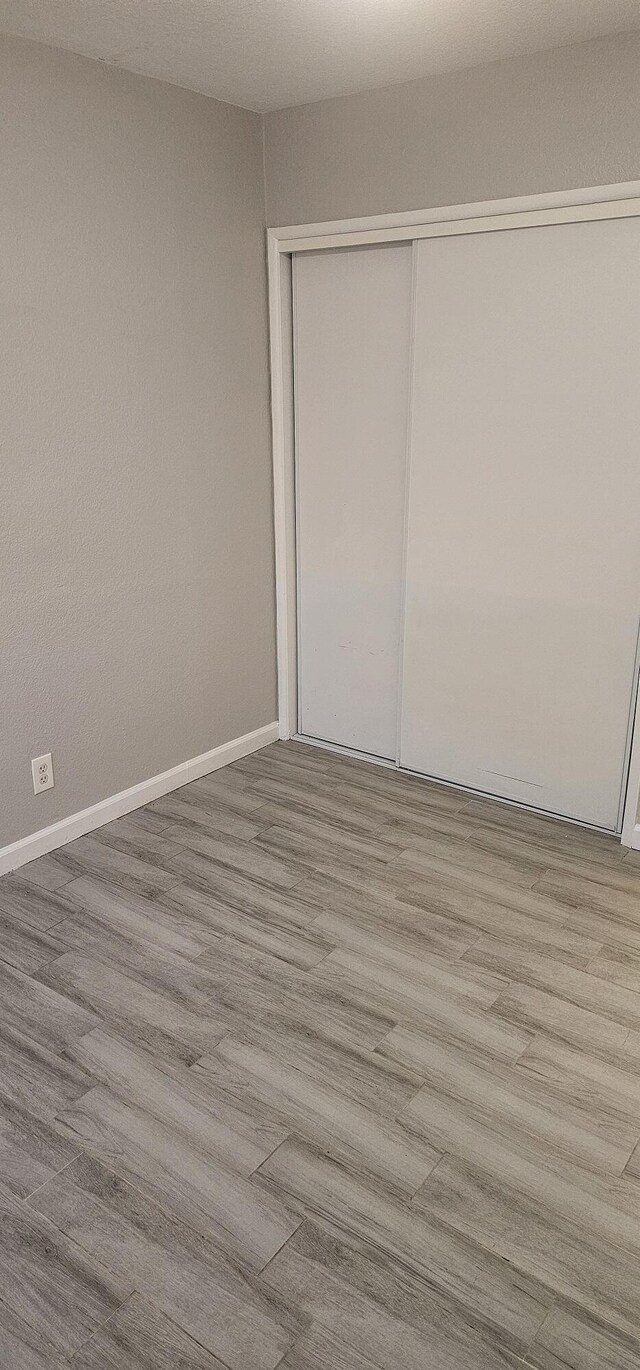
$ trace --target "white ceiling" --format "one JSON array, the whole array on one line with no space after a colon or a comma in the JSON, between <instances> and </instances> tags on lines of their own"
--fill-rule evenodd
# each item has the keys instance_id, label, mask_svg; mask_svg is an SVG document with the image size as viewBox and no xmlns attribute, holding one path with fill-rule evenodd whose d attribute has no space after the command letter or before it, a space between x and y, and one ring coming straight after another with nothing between
<instances>
[{"instance_id":1,"label":"white ceiling","mask_svg":"<svg viewBox=\"0 0 640 1370\"><path fill-rule=\"evenodd\" d=\"M402 82L418 77L640 27L640 0L0 0L0 30L68 49L259 111Z\"/></svg>"}]
</instances>

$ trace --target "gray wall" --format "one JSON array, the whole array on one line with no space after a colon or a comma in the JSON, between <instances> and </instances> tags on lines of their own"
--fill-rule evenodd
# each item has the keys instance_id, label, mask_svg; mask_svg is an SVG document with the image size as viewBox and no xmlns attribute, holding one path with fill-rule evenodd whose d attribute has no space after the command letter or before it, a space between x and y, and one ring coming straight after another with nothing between
<instances>
[{"instance_id":1,"label":"gray wall","mask_svg":"<svg viewBox=\"0 0 640 1370\"><path fill-rule=\"evenodd\" d=\"M283 225L422 208L640 179L640 32L506 61L375 91L288 109L265 116L265 160L268 224Z\"/></svg>"},{"instance_id":2,"label":"gray wall","mask_svg":"<svg viewBox=\"0 0 640 1370\"><path fill-rule=\"evenodd\" d=\"M0 41L2 273L2 472L0 514L0 846L275 718L274 614L260 117L169 86L28 42ZM30 758L50 749L54 756L56 789L35 798L31 791Z\"/></svg>"}]
</instances>

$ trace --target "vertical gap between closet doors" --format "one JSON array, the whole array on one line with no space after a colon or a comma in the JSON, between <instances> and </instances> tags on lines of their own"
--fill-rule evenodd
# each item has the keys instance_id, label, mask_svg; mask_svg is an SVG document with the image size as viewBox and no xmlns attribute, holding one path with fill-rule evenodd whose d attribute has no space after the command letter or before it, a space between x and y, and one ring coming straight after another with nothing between
<instances>
[{"instance_id":1,"label":"vertical gap between closet doors","mask_svg":"<svg viewBox=\"0 0 640 1370\"><path fill-rule=\"evenodd\" d=\"M295 608L296 723L293 735L299 735L303 732L302 719L302 690L301 633L301 589L300 544L299 532L300 526L298 464L298 420L297 387L297 253L291 253L291 327L293 430L293 483L295 579L296 583Z\"/></svg>"},{"instance_id":2,"label":"vertical gap between closet doors","mask_svg":"<svg viewBox=\"0 0 640 1370\"><path fill-rule=\"evenodd\" d=\"M414 238L411 242L412 257L410 331L409 341L406 444L403 530L403 548L400 593L400 629L398 651L398 671L396 725L396 750L395 763L397 769L401 767L401 732L402 726L404 661L408 556L408 534L411 469L415 350L417 280L418 254L418 240Z\"/></svg>"}]
</instances>

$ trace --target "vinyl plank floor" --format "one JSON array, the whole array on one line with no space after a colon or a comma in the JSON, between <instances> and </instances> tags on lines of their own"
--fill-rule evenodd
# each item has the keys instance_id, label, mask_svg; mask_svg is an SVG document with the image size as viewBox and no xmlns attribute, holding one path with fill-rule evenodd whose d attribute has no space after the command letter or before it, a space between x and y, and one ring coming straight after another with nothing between
<instances>
[{"instance_id":1,"label":"vinyl plank floor","mask_svg":"<svg viewBox=\"0 0 640 1370\"><path fill-rule=\"evenodd\" d=\"M640 894L640 872L635 867L627 871L624 866L615 868L613 879L605 880L587 870L582 876L573 870L550 869L536 882L536 889L572 909L586 909L598 913L611 914L623 921L635 922Z\"/></svg>"},{"instance_id":2,"label":"vinyl plank floor","mask_svg":"<svg viewBox=\"0 0 640 1370\"><path fill-rule=\"evenodd\" d=\"M474 965L511 980L515 979L556 995L581 1008L592 1011L632 1028L640 1028L640 991L619 983L614 976L601 976L597 969L597 958L585 968L576 968L559 962L550 956L518 946L513 941L503 942L496 938L483 938L464 953L459 964Z\"/></svg>"},{"instance_id":3,"label":"vinyl plank floor","mask_svg":"<svg viewBox=\"0 0 640 1370\"><path fill-rule=\"evenodd\" d=\"M43 932L49 930L72 913L75 907L65 896L63 890L51 891L29 883L21 873L4 876L0 881L0 909L11 918ZM28 866L22 869L29 870Z\"/></svg>"},{"instance_id":4,"label":"vinyl plank floor","mask_svg":"<svg viewBox=\"0 0 640 1370\"><path fill-rule=\"evenodd\" d=\"M511 983L493 1004L491 1009L492 1015L505 1019L509 1022L576 1042L587 1048L592 1044L602 1047L613 1047L622 1045L626 1040L629 1030L628 1026L607 1016L577 1005L568 997L523 983Z\"/></svg>"},{"instance_id":5,"label":"vinyl plank floor","mask_svg":"<svg viewBox=\"0 0 640 1370\"><path fill-rule=\"evenodd\" d=\"M21 868L20 876L25 882L50 892L54 892L63 887L70 878L68 870L58 859L56 854L45 855L30 862Z\"/></svg>"},{"instance_id":6,"label":"vinyl plank floor","mask_svg":"<svg viewBox=\"0 0 640 1370\"><path fill-rule=\"evenodd\" d=\"M606 1320L623 1333L637 1338L640 1327L640 1309L637 1296L640 1278L640 1254L633 1257L601 1239L595 1242L589 1229L565 1223L550 1211L514 1192L504 1180L491 1179L481 1170L465 1167L448 1156L415 1198L414 1207L437 1218L446 1213L446 1222L507 1262L512 1270L536 1278L545 1286L553 1288L566 1300L584 1312Z\"/></svg>"},{"instance_id":7,"label":"vinyl plank floor","mask_svg":"<svg viewBox=\"0 0 640 1370\"><path fill-rule=\"evenodd\" d=\"M178 877L156 860L142 841L148 836L141 827L131 824L140 835L140 843L123 842L122 848L112 844L114 838L101 838L100 834L84 836L60 849L57 859L69 874L70 880L75 876L92 876L98 879L111 880L123 888L139 894L151 896L160 890L177 883Z\"/></svg>"},{"instance_id":8,"label":"vinyl plank floor","mask_svg":"<svg viewBox=\"0 0 640 1370\"><path fill-rule=\"evenodd\" d=\"M227 1023L223 1016L217 1017L212 1009L206 1017L170 999L160 991L142 984L135 977L100 961L74 952L61 955L38 973L39 981L65 994L68 998L99 1015L102 1020L133 1042L139 1042L153 1051L161 1058L167 1056L191 1062L216 1044L226 1031Z\"/></svg>"},{"instance_id":9,"label":"vinyl plank floor","mask_svg":"<svg viewBox=\"0 0 640 1370\"><path fill-rule=\"evenodd\" d=\"M330 840L349 842L359 838L374 842L387 840L382 829L372 822L369 813L359 814L347 802L337 803L328 783L321 797L316 791L303 790L278 799L272 798L263 803L261 814L261 831L267 831L269 827L281 828L286 827L302 837L318 840L324 835ZM389 837L390 841L397 851L398 847L393 837Z\"/></svg>"},{"instance_id":10,"label":"vinyl plank floor","mask_svg":"<svg viewBox=\"0 0 640 1370\"><path fill-rule=\"evenodd\" d=\"M563 1309L556 1309L547 1317L530 1350L525 1364L539 1370L635 1370L640 1363L640 1341L620 1333L614 1328L586 1315L579 1316Z\"/></svg>"},{"instance_id":11,"label":"vinyl plank floor","mask_svg":"<svg viewBox=\"0 0 640 1370\"><path fill-rule=\"evenodd\" d=\"M477 937L482 932L521 940L543 949L552 948L557 959L579 963L593 956L611 935L611 926L603 916L572 917L572 910L556 903L549 897L536 891L502 884L499 880L458 868L450 861L433 861L428 878L399 890L401 903L424 913L436 913L477 930ZM625 925L633 945L640 944L640 928ZM386 879L394 868L391 864L384 875Z\"/></svg>"},{"instance_id":12,"label":"vinyl plank floor","mask_svg":"<svg viewBox=\"0 0 640 1370\"><path fill-rule=\"evenodd\" d=\"M235 765L224 768L204 776L189 784L190 795L198 801L212 796L236 812L251 816L264 804L263 798L254 792L255 788Z\"/></svg>"},{"instance_id":13,"label":"vinyl plank floor","mask_svg":"<svg viewBox=\"0 0 640 1370\"><path fill-rule=\"evenodd\" d=\"M438 1107L445 1099L461 1110L459 1131L462 1136L466 1120L474 1119L524 1148L533 1141L540 1145L546 1159L552 1162L557 1157L605 1175L621 1174L634 1148L637 1126L636 1121L622 1122L616 1115L609 1117L603 1110L595 1117L590 1109L571 1103L559 1104L557 1095L545 1090L541 1081L479 1054L474 1058L472 1053L434 1040L422 1040L421 1067L426 1087L414 1095L400 1115L403 1119L419 1118L436 1131ZM398 1027L390 1036L392 1049L411 1051L415 1038ZM438 1132L445 1144L444 1149L451 1150L450 1138ZM384 1041L377 1050L384 1053Z\"/></svg>"},{"instance_id":14,"label":"vinyl plank floor","mask_svg":"<svg viewBox=\"0 0 640 1370\"><path fill-rule=\"evenodd\" d=\"M458 839L442 834L427 838L412 839L405 850L394 858L393 873L401 873L407 884L420 878L428 878L433 858L453 862L458 870L475 871L497 879L506 886L514 885L530 888L545 875L546 868L544 860L535 860L532 853L526 855L490 850L464 839Z\"/></svg>"},{"instance_id":15,"label":"vinyl plank floor","mask_svg":"<svg viewBox=\"0 0 640 1370\"><path fill-rule=\"evenodd\" d=\"M91 1085L92 1079L82 1069L28 1037L22 1030L13 1029L5 1024L0 1029L0 1182L14 1194L24 1198L74 1158L79 1150L62 1137L55 1121L58 1111L82 1096Z\"/></svg>"},{"instance_id":16,"label":"vinyl plank floor","mask_svg":"<svg viewBox=\"0 0 640 1370\"><path fill-rule=\"evenodd\" d=\"M155 814L152 810L152 805L148 805L128 813L128 817L131 822L151 833L162 833L170 824L172 820Z\"/></svg>"},{"instance_id":17,"label":"vinyl plank floor","mask_svg":"<svg viewBox=\"0 0 640 1370\"><path fill-rule=\"evenodd\" d=\"M265 820L273 813L273 823L288 823L303 831L308 830L307 825L321 823L334 827L339 826L346 833L366 837L379 831L389 817L377 809L373 815L364 798L340 792L330 776L324 775L321 782L317 776L310 778L294 773L286 778L281 771L274 775L270 769L266 776L256 781L247 781L248 788L244 793L245 803L252 794L254 803L259 801L263 806L261 813Z\"/></svg>"},{"instance_id":18,"label":"vinyl plank floor","mask_svg":"<svg viewBox=\"0 0 640 1370\"><path fill-rule=\"evenodd\" d=\"M381 1265L364 1250L349 1246L313 1222L305 1222L264 1273L264 1281L295 1307L301 1320L308 1324L307 1335L314 1339L320 1331L370 1364L382 1368L396 1364L406 1366L410 1370L460 1370L500 1370L518 1363L505 1346L496 1346L493 1329L479 1321L472 1327L454 1298L427 1286L406 1268L388 1261Z\"/></svg>"},{"instance_id":19,"label":"vinyl plank floor","mask_svg":"<svg viewBox=\"0 0 640 1370\"><path fill-rule=\"evenodd\" d=\"M281 1370L326 1370L328 1366L333 1370L375 1370L373 1363L332 1331L323 1326L314 1326L299 1339L281 1362Z\"/></svg>"},{"instance_id":20,"label":"vinyl plank floor","mask_svg":"<svg viewBox=\"0 0 640 1370\"><path fill-rule=\"evenodd\" d=\"M225 835L247 840L256 836L265 824L266 819L259 820L263 804L257 803L248 811L238 811L237 807L214 794L193 795L191 786L186 786L155 801L150 807L150 816L162 824L162 832L179 822L197 831L219 837Z\"/></svg>"},{"instance_id":21,"label":"vinyl plank floor","mask_svg":"<svg viewBox=\"0 0 640 1370\"><path fill-rule=\"evenodd\" d=\"M149 827L135 822L127 815L100 827L93 836L95 841L140 860L145 861L149 860L161 870L171 871L170 861L174 848L164 835L165 829L161 835L151 831Z\"/></svg>"},{"instance_id":22,"label":"vinyl plank floor","mask_svg":"<svg viewBox=\"0 0 640 1370\"><path fill-rule=\"evenodd\" d=\"M120 1305L130 1292L127 1281L122 1281L97 1258L87 1256L80 1246L28 1205L0 1192L0 1215L2 1238L0 1253L0 1325L35 1357L39 1356L45 1364L64 1364ZM7 1367L13 1368L13 1361L7 1361Z\"/></svg>"},{"instance_id":23,"label":"vinyl plank floor","mask_svg":"<svg viewBox=\"0 0 640 1370\"><path fill-rule=\"evenodd\" d=\"M131 1181L143 1193L156 1201L166 1213L175 1213L193 1229L256 1269L262 1268L300 1225L278 1198L266 1195L230 1167L224 1167L217 1155L205 1154L181 1131L99 1085L58 1117L59 1124L74 1146L110 1166L115 1173Z\"/></svg>"},{"instance_id":24,"label":"vinyl plank floor","mask_svg":"<svg viewBox=\"0 0 640 1370\"><path fill-rule=\"evenodd\" d=\"M375 1050L367 1050L357 1045L336 1044L325 1035L320 1022L315 1033L293 1028L269 1032L247 1020L242 1025L237 1021L234 1031L235 1041L256 1045L284 1064L311 1077L315 1082L339 1093L370 1110L375 1117L393 1118L423 1084L422 1076ZM191 1075L214 1077L210 1058L204 1056L192 1066Z\"/></svg>"},{"instance_id":25,"label":"vinyl plank floor","mask_svg":"<svg viewBox=\"0 0 640 1370\"><path fill-rule=\"evenodd\" d=\"M498 802L487 799L472 799L468 798L461 811L473 820L481 822L485 827L493 829L497 836L507 837L512 834L517 839L544 848L569 860L582 857L587 861L612 866L619 864L625 858L625 851L615 839L605 834L597 834L568 823L559 821Z\"/></svg>"},{"instance_id":26,"label":"vinyl plank floor","mask_svg":"<svg viewBox=\"0 0 640 1370\"><path fill-rule=\"evenodd\" d=\"M81 913L83 923L94 921L108 935L115 931L146 946L166 948L187 957L197 958L212 942L205 929L185 927L185 921L162 907L155 896L147 898L108 880L90 877L80 877L68 886L68 916L77 917Z\"/></svg>"},{"instance_id":27,"label":"vinyl plank floor","mask_svg":"<svg viewBox=\"0 0 640 1370\"><path fill-rule=\"evenodd\" d=\"M300 1141L289 1139L260 1167L261 1181L298 1204L304 1216L325 1221L339 1234L352 1232L376 1252L384 1251L439 1292L453 1296L467 1309L467 1315L493 1320L501 1338L514 1347L524 1348L534 1336L552 1303L550 1292L535 1278L527 1279L488 1249L461 1235L448 1225L426 1220L414 1204L405 1204L362 1180Z\"/></svg>"},{"instance_id":28,"label":"vinyl plank floor","mask_svg":"<svg viewBox=\"0 0 640 1370\"><path fill-rule=\"evenodd\" d=\"M100 1021L98 1015L81 1007L67 997L8 965L0 964L0 998L2 1002L2 1018L5 1023L32 1036L46 1046L50 1045L55 1050L62 1050L73 1037L83 1035Z\"/></svg>"},{"instance_id":29,"label":"vinyl plank floor","mask_svg":"<svg viewBox=\"0 0 640 1370\"><path fill-rule=\"evenodd\" d=\"M191 870L201 877L210 863L262 881L266 884L276 888L290 888L303 878L306 869L280 853L274 855L259 848L255 842L247 842L222 834L215 835L200 831L189 824L176 823L163 834L167 840L181 849L172 864L175 870L188 877Z\"/></svg>"},{"instance_id":30,"label":"vinyl plank floor","mask_svg":"<svg viewBox=\"0 0 640 1370\"><path fill-rule=\"evenodd\" d=\"M369 894L355 900L345 901L344 892L333 880L325 885L315 884L311 887L320 904L328 906L314 918L311 931L324 938L332 947L341 946L355 951L373 943L387 944L392 949L416 956L433 953L454 960L473 945L478 936L477 930L440 916L408 907L395 900L392 911L388 902L382 904ZM306 893L308 887L304 884L298 888Z\"/></svg>"},{"instance_id":31,"label":"vinyl plank floor","mask_svg":"<svg viewBox=\"0 0 640 1370\"><path fill-rule=\"evenodd\" d=\"M640 954L635 954L622 948L609 945L602 948L589 963L586 968L590 974L611 981L640 995Z\"/></svg>"},{"instance_id":32,"label":"vinyl plank floor","mask_svg":"<svg viewBox=\"0 0 640 1370\"><path fill-rule=\"evenodd\" d=\"M582 933L598 941L602 945L614 943L619 949L640 955L640 928L637 917L637 909L631 909L628 917L621 917L608 910L597 909L585 903L573 905L557 905L563 919L563 927Z\"/></svg>"},{"instance_id":33,"label":"vinyl plank floor","mask_svg":"<svg viewBox=\"0 0 640 1370\"><path fill-rule=\"evenodd\" d=\"M329 975L335 973L346 978L352 973L355 977L375 979L382 990L392 996L396 990L419 1007L429 1002L428 991L443 994L458 1002L485 1008L493 1004L507 984L507 978L499 971L472 964L463 956L453 962L434 953L418 957L399 948L387 941L379 941L357 928L350 946L334 948L324 959L324 968ZM317 977L323 976L324 971L318 966Z\"/></svg>"},{"instance_id":34,"label":"vinyl plank floor","mask_svg":"<svg viewBox=\"0 0 640 1370\"><path fill-rule=\"evenodd\" d=\"M225 1370L223 1363L187 1334L150 1300L134 1293L83 1345L70 1362L71 1370Z\"/></svg>"},{"instance_id":35,"label":"vinyl plank floor","mask_svg":"<svg viewBox=\"0 0 640 1370\"><path fill-rule=\"evenodd\" d=\"M287 1137L288 1129L275 1125L255 1111L235 1106L234 1101L220 1096L210 1089L202 1076L174 1063L160 1062L155 1057L104 1031L95 1031L76 1043L73 1050L77 1062L121 1097L143 1107L148 1114L184 1133L185 1138L206 1154L219 1157L223 1164L247 1176Z\"/></svg>"},{"instance_id":36,"label":"vinyl plank floor","mask_svg":"<svg viewBox=\"0 0 640 1370\"><path fill-rule=\"evenodd\" d=\"M266 1291L260 1290L209 1241L176 1217L167 1217L160 1206L90 1157L81 1158L30 1197L27 1205L61 1231L88 1263L98 1260L112 1270L122 1286L148 1297L185 1332L233 1370L274 1370L294 1339Z\"/></svg>"},{"instance_id":37,"label":"vinyl plank floor","mask_svg":"<svg viewBox=\"0 0 640 1370\"><path fill-rule=\"evenodd\" d=\"M317 870L331 871L337 864L357 870L374 871L378 865L384 866L397 856L397 848L393 844L376 837L364 837L338 831L327 824L318 824L315 831L300 831L300 827L283 823L279 826L269 827L256 836L253 845L270 854L288 859L292 858L301 865Z\"/></svg>"},{"instance_id":38,"label":"vinyl plank floor","mask_svg":"<svg viewBox=\"0 0 640 1370\"><path fill-rule=\"evenodd\" d=\"M505 895L498 885L485 895L442 879L437 873L420 899L413 889L396 894L378 883L374 888L351 885L337 879L335 873L330 878L317 873L296 888L296 894L316 903L319 911L315 920L318 930L328 935L339 923L345 935L336 937L338 944L352 945L358 929L363 926L377 940L388 940L396 947L406 944L408 950L428 954L429 948L456 959L485 933L513 939L532 948L552 953L555 959L578 965L584 965L600 951L603 941L564 927L556 910L538 895L528 902L537 902L535 909L516 907L513 901L506 910L495 895ZM522 903L522 892L517 891L518 904Z\"/></svg>"},{"instance_id":39,"label":"vinyl plank floor","mask_svg":"<svg viewBox=\"0 0 640 1370\"><path fill-rule=\"evenodd\" d=\"M303 968L311 966L324 959L335 943L323 936L322 929L311 927L304 901L285 891L267 895L262 887L239 877L226 874L216 880L214 889L206 893L183 884L161 897L161 905L217 935L230 936L240 943L244 942L258 950L263 950Z\"/></svg>"},{"instance_id":40,"label":"vinyl plank floor","mask_svg":"<svg viewBox=\"0 0 640 1370\"><path fill-rule=\"evenodd\" d=\"M428 1144L411 1137L400 1122L386 1119L315 1077L315 1073L281 1059L279 1053L266 1051L257 1046L225 1038L200 1066L224 1091L252 1097L256 1108L299 1135L307 1138L326 1152L379 1179L390 1192L398 1191L411 1196L440 1159L440 1153Z\"/></svg>"},{"instance_id":41,"label":"vinyl plank floor","mask_svg":"<svg viewBox=\"0 0 640 1370\"><path fill-rule=\"evenodd\" d=\"M413 1117L413 1124L422 1136L449 1140L449 1149L443 1160L476 1170L482 1184L509 1187L524 1207L537 1206L543 1221L581 1230L590 1242L619 1250L624 1261L627 1251L635 1262L640 1255L640 1209L637 1186L624 1170L621 1177L609 1178L549 1155L533 1139L517 1144L481 1121L463 1113L454 1103L426 1091Z\"/></svg>"},{"instance_id":42,"label":"vinyl plank floor","mask_svg":"<svg viewBox=\"0 0 640 1370\"><path fill-rule=\"evenodd\" d=\"M13 1317L8 1310L0 1305L0 1364L10 1367L14 1370L51 1370L52 1366L61 1368L69 1364L68 1359L61 1356L52 1345L47 1356L31 1343L30 1329L20 1320Z\"/></svg>"},{"instance_id":43,"label":"vinyl plank floor","mask_svg":"<svg viewBox=\"0 0 640 1370\"><path fill-rule=\"evenodd\" d=\"M60 1053L48 1048L32 1037L20 1026L15 1027L5 1021L0 1024L0 1093L5 1109L10 1105L27 1108L34 1117L49 1119L61 1105L74 1100L91 1087L91 1076Z\"/></svg>"},{"instance_id":44,"label":"vinyl plank floor","mask_svg":"<svg viewBox=\"0 0 640 1370\"><path fill-rule=\"evenodd\" d=\"M61 942L49 933L41 931L11 915L0 911L0 959L15 968L28 974L35 972L45 966L59 955L63 949Z\"/></svg>"},{"instance_id":45,"label":"vinyl plank floor","mask_svg":"<svg viewBox=\"0 0 640 1370\"><path fill-rule=\"evenodd\" d=\"M398 1370L638 1370L640 1356L640 864L612 839L298 742L277 743L194 782L0 880L0 1364L12 1370Z\"/></svg>"},{"instance_id":46,"label":"vinyl plank floor","mask_svg":"<svg viewBox=\"0 0 640 1370\"><path fill-rule=\"evenodd\" d=\"M319 977L323 963L306 972L275 957L256 952L229 939L198 957L198 965L207 971L215 988L216 1002L243 1021L250 1020L272 1031L280 1028L312 1031L319 1020L332 1040L350 1045L355 1043L365 1048L374 1047L394 1023L393 1008L381 1001L377 1003L366 996L348 996L335 976Z\"/></svg>"},{"instance_id":47,"label":"vinyl plank floor","mask_svg":"<svg viewBox=\"0 0 640 1370\"><path fill-rule=\"evenodd\" d=\"M594 1046L580 1047L540 1034L533 1039L516 1062L516 1071L529 1074L541 1082L545 1091L552 1093L560 1100L576 1104L590 1112L597 1126L607 1113L628 1120L634 1128L637 1124L640 1089L637 1064L629 1056L630 1041L634 1034L629 1034L621 1049L598 1051Z\"/></svg>"},{"instance_id":48,"label":"vinyl plank floor","mask_svg":"<svg viewBox=\"0 0 640 1370\"><path fill-rule=\"evenodd\" d=\"M381 960L338 950L313 970L314 980L335 989L357 1012L374 1005L380 1015L380 1024L385 1020L394 1026L400 1023L470 1045L480 1044L500 1059L515 1059L528 1043L529 1037L517 1022L502 1021L487 1012L487 1000L482 1002L483 989L460 975L456 994L454 977L434 974L430 981L421 975L407 978L397 967L386 967ZM489 1004L498 998L501 989L500 984L489 991ZM378 1042L386 1035L381 1032Z\"/></svg>"}]
</instances>

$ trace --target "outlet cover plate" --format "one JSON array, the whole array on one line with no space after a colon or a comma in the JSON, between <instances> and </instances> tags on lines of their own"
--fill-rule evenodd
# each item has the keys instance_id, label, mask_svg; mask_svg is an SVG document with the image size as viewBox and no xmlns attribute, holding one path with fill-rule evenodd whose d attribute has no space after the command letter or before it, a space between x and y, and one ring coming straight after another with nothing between
<instances>
[{"instance_id":1,"label":"outlet cover plate","mask_svg":"<svg viewBox=\"0 0 640 1370\"><path fill-rule=\"evenodd\" d=\"M43 791L54 787L54 778L51 752L31 760L31 765L34 794L38 794Z\"/></svg>"}]
</instances>

